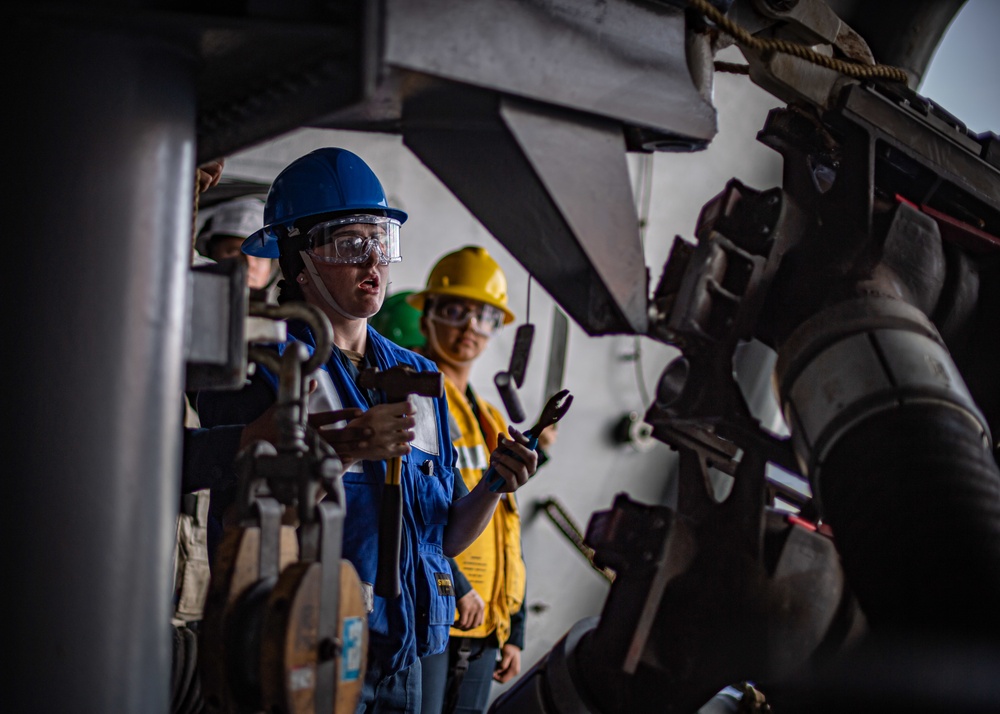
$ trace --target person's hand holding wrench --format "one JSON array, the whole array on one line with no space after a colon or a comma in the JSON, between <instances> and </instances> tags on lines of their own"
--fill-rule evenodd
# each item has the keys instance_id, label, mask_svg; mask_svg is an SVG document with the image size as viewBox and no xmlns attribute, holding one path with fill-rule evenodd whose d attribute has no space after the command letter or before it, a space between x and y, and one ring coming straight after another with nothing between
<instances>
[{"instance_id":1,"label":"person's hand holding wrench","mask_svg":"<svg viewBox=\"0 0 1000 714\"><path fill-rule=\"evenodd\" d=\"M524 484L517 482L511 489L512 481L496 467L500 465L506 466L508 471L512 471L510 458L522 459L525 451L530 452L531 468L524 480L532 476L537 466L537 457L538 435L547 427L559 421L569 409L573 399L568 390L561 390L547 401L537 422L523 435L512 427L508 429L517 441L513 442L505 438L491 456L491 465L485 476L492 492L506 492L515 490ZM523 461L523 465L527 465L528 461Z\"/></svg>"},{"instance_id":2,"label":"person's hand holding wrench","mask_svg":"<svg viewBox=\"0 0 1000 714\"><path fill-rule=\"evenodd\" d=\"M490 454L490 465L486 475L492 492L501 493L513 492L525 484L537 469L538 456L531 443L530 438L511 426L508 430L511 438L499 435L497 448Z\"/></svg>"}]
</instances>

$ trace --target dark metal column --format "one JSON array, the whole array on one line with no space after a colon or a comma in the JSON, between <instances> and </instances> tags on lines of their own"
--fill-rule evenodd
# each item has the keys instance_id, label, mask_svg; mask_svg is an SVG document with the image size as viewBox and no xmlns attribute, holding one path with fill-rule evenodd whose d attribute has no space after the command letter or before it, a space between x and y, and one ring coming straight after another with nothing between
<instances>
[{"instance_id":1,"label":"dark metal column","mask_svg":"<svg viewBox=\"0 0 1000 714\"><path fill-rule=\"evenodd\" d=\"M8 366L0 400L7 415L3 500L3 530L7 689L0 707L7 711L62 712L166 712L169 704L171 555L178 495L185 294L193 188L195 105L193 63L179 51L151 37L64 26L42 16L11 21L4 56L7 116L15 121L4 138L5 169L3 327Z\"/></svg>"}]
</instances>

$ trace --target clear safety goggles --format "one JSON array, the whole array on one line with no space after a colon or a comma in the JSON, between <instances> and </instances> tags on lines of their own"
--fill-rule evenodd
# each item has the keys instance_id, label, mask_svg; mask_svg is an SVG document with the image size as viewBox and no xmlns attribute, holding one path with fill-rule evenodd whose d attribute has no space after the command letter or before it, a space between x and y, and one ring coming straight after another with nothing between
<instances>
[{"instance_id":1,"label":"clear safety goggles","mask_svg":"<svg viewBox=\"0 0 1000 714\"><path fill-rule=\"evenodd\" d=\"M341 264L359 264L367 261L372 250L377 250L380 264L400 262L399 239L400 222L394 218L366 215L352 215L334 219L317 224L306 232L307 244L307 251L311 257L326 263Z\"/></svg>"},{"instance_id":2,"label":"clear safety goggles","mask_svg":"<svg viewBox=\"0 0 1000 714\"><path fill-rule=\"evenodd\" d=\"M462 327L471 322L473 331L485 337L490 337L500 330L504 322L504 313L496 307L483 303L478 303L471 305L463 302L451 301L434 302L428 315L434 321L454 327Z\"/></svg>"}]
</instances>

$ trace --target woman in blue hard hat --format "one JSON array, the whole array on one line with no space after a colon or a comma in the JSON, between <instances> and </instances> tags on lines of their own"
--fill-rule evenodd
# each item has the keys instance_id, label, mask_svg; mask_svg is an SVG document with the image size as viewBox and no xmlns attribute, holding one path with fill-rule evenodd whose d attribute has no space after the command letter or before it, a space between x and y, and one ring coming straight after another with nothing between
<instances>
[{"instance_id":1,"label":"woman in blue hard hat","mask_svg":"<svg viewBox=\"0 0 1000 714\"><path fill-rule=\"evenodd\" d=\"M335 345L332 356L317 374L318 387L310 396L309 413L331 411L349 417L348 428L361 438L332 440L346 469L343 478L347 502L342 555L353 564L364 584L374 583L378 537L378 514L387 458L402 457L403 529L400 558L402 595L392 598L370 594L368 665L358 712L420 712L420 656L444 650L455 606L446 556L463 551L488 524L500 497L484 485L469 492L455 475L446 399L415 396L401 403L383 403L380 393L357 386L360 370L405 365L419 371L435 371L434 363L396 345L368 328L367 319L379 312L389 279L389 263L400 261L399 230L407 214L388 205L380 182L364 161L348 150L328 148L315 151L291 163L272 183L265 206L264 227L245 241L244 253L279 259L282 275L278 302L303 299L323 311L333 324ZM259 369L248 386L238 393L206 393L198 399L203 424L250 423L275 400L277 376ZM511 492L525 483L537 466L536 454L519 441L522 435L511 429L511 438L503 440L510 453L493 453L492 459L506 483L501 491ZM312 349L316 341L306 326L290 324L289 335Z\"/></svg>"}]
</instances>

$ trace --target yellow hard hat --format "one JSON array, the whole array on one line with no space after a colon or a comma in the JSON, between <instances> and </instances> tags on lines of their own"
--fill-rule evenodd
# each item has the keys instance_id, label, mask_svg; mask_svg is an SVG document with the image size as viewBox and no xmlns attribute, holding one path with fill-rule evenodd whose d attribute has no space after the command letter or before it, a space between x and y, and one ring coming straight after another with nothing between
<instances>
[{"instance_id":1,"label":"yellow hard hat","mask_svg":"<svg viewBox=\"0 0 1000 714\"><path fill-rule=\"evenodd\" d=\"M431 271L424 290L408 297L406 301L423 312L427 296L438 295L451 296L476 300L493 306L504 312L504 325L514 321L515 315L507 308L507 280L501 268L482 246L466 246L441 258Z\"/></svg>"}]
</instances>

